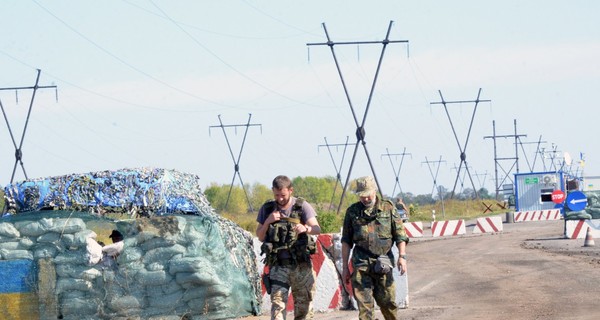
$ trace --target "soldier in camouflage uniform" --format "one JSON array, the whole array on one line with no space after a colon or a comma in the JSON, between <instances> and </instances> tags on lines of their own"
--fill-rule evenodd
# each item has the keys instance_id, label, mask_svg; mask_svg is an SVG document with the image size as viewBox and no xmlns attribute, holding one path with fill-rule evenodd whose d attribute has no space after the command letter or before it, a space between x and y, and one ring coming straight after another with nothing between
<instances>
[{"instance_id":1,"label":"soldier in camouflage uniform","mask_svg":"<svg viewBox=\"0 0 600 320\"><path fill-rule=\"evenodd\" d=\"M400 256L396 263L402 275L407 271L406 250L406 245L409 241L401 219L397 212L393 202L386 200L381 200L377 195L377 187L373 177L368 176L357 179L356 193L360 197L360 201L351 205L346 212L342 233L342 257L343 269L342 278L345 283L352 283L354 296L358 304L359 312L359 319L373 319L374 313L374 302L376 302L386 320L397 319L397 313L398 307L396 301L395 286L392 272L395 260L392 251L392 244L396 244ZM351 249L353 273L350 274L348 263Z\"/></svg>"},{"instance_id":2,"label":"soldier in camouflage uniform","mask_svg":"<svg viewBox=\"0 0 600 320\"><path fill-rule=\"evenodd\" d=\"M292 182L287 176L277 176L273 181L272 188L274 199L267 202L260 208L257 219L258 224L256 232L258 239L263 242L261 249L265 257L265 262L270 272L263 279L271 298L271 319L285 319L289 290L291 289L294 302L294 319L313 319L312 303L315 290L316 278L309 255L315 252L315 243L311 235L320 235L320 227L316 218L316 212L308 202L292 196L293 190Z\"/></svg>"}]
</instances>

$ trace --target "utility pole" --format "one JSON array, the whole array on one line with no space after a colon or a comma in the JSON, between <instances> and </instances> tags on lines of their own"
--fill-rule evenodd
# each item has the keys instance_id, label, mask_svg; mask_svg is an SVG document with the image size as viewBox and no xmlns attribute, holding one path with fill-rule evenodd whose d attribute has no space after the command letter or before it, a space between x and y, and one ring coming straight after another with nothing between
<instances>
[{"instance_id":1,"label":"utility pole","mask_svg":"<svg viewBox=\"0 0 600 320\"><path fill-rule=\"evenodd\" d=\"M336 181L330 203L330 210L333 206L333 202L336 192L339 181L340 186L342 185L341 174L340 174L345 155L348 144L349 145L348 141L349 137L346 137L346 142L342 144L329 144L326 137L324 137L325 145L318 145L318 148L323 147L327 147L329 154L333 164L336 171ZM341 146L344 147L341 160L338 168L332 154L330 147L336 147L336 149Z\"/></svg>"},{"instance_id":2,"label":"utility pole","mask_svg":"<svg viewBox=\"0 0 600 320\"><path fill-rule=\"evenodd\" d=\"M246 140L247 134L249 128L255 126L260 126L262 134L262 124L252 124L250 123L252 115L249 113L247 124L242 124L224 125L221 119L221 115L218 115L220 125L210 126L209 129L209 136L210 134L210 128L221 128L227 143L228 148L231 156L234 163L234 172L229 191L225 206L225 209L227 209L231 194L236 175L239 179L246 197L250 211L250 213L254 211L247 191L244 184L241 176L239 172L239 165L244 145ZM238 127L244 127L245 129L243 138L242 142L237 158L233 154L225 128L232 127L236 129L236 133Z\"/></svg>"},{"instance_id":3,"label":"utility pole","mask_svg":"<svg viewBox=\"0 0 600 320\"><path fill-rule=\"evenodd\" d=\"M524 155L526 162L531 173L535 171L535 168L540 148L541 143L546 143L546 141L541 141L542 137L540 134L539 140L536 142L523 142L519 137L519 144ZM524 146L524 145L528 144L536 144L536 150L534 154L534 157L532 165L529 161L529 158L527 157L527 153Z\"/></svg>"},{"instance_id":4,"label":"utility pole","mask_svg":"<svg viewBox=\"0 0 600 320\"><path fill-rule=\"evenodd\" d=\"M390 154L388 148L386 148L386 154L382 154L381 156L383 157L385 156L389 158L391 166L395 176L395 183L393 191L391 195L391 197L395 197L396 185L399 189L400 193L400 197L403 198L403 193L399 180L399 175L403 164L404 156L408 155L412 157L411 153L406 153L406 148L405 146L402 153ZM398 158L396 157L401 156L401 158L399 166L397 170L396 170L393 162L392 161L392 156Z\"/></svg>"},{"instance_id":5,"label":"utility pole","mask_svg":"<svg viewBox=\"0 0 600 320\"><path fill-rule=\"evenodd\" d=\"M57 85L43 86L39 86L39 81L41 70L37 68L37 75L35 83L33 86L21 87L16 87L0 88L0 90L15 90L16 95L18 104L18 90L32 90L32 95L31 97L27 115L24 126L20 141L17 146L17 144L14 136L7 116L4 107L0 100L0 106L11 137L12 142L15 149L15 161L12 172L11 177L10 183L13 183L17 165L21 166L25 179L29 179L28 178L22 159L22 148L32 109L37 90L42 89L46 89L51 88L55 89L56 102L58 100L57 89Z\"/></svg>"},{"instance_id":6,"label":"utility pole","mask_svg":"<svg viewBox=\"0 0 600 320\"><path fill-rule=\"evenodd\" d=\"M441 154L439 160L435 161L429 161L425 156L425 161L421 163L426 163L428 167L430 173L433 180L432 199L434 195L434 190L438 191L438 196L441 202L443 216L444 220L445 218L444 198L442 193L441 186L438 186L437 179L437 177L439 172L440 164L447 161L443 160ZM437 164L437 168L434 176L433 172L431 168L431 164L432 165L436 166L433 164Z\"/></svg>"},{"instance_id":7,"label":"utility pole","mask_svg":"<svg viewBox=\"0 0 600 320\"><path fill-rule=\"evenodd\" d=\"M329 46L349 105L356 125L356 135L357 139L352 158L349 168L337 213L339 214L350 179L359 144L362 144L373 175L381 195L383 195L379 182L375 173L374 167L368 152L365 139L365 124L380 70L387 45L391 43L408 43L408 40L389 40L389 37L393 21L390 21L385 39L381 41L363 41L341 42L333 42L330 37L324 22L322 25L328 42L322 43L307 43L307 46L321 46L325 45ZM337 59L334 48L335 45L361 45L363 44L382 44L382 49L370 91L364 114L361 122L359 122L355 111Z\"/></svg>"},{"instance_id":8,"label":"utility pole","mask_svg":"<svg viewBox=\"0 0 600 320\"><path fill-rule=\"evenodd\" d=\"M476 100L470 101L445 101L441 91L438 90L441 100L441 102L433 102L430 104L442 104L443 106L451 126L457 144L460 152L460 163L457 171L457 175L455 180L453 189L451 194L451 198L453 198L455 191L456 186L459 179L463 163L475 193L476 198L478 198L478 194L475 188L474 183L469 170L466 160L466 150L469 140L470 135L476 112L479 102L489 102L492 100L480 100L481 87L478 92ZM465 103L475 103L466 138L463 146L459 140L451 118L447 108L447 104L462 104Z\"/></svg>"},{"instance_id":9,"label":"utility pole","mask_svg":"<svg viewBox=\"0 0 600 320\"><path fill-rule=\"evenodd\" d=\"M496 132L495 120L493 120L493 136L484 136L484 139L493 139L494 147L495 174L495 196L496 200L499 200L499 191L502 186L508 177L512 184L513 180L510 178L510 174L512 171L512 169L516 167L516 173L519 173L518 156L518 139L521 137L526 137L527 135L517 133L517 122L514 118L514 134L510 135L497 135ZM515 152L515 157L498 157L497 152L497 144L496 140L499 138L514 138ZM499 162L504 160L509 160L513 161L511 167L507 172ZM499 181L498 172L498 166L502 169L505 175L503 179Z\"/></svg>"}]
</instances>

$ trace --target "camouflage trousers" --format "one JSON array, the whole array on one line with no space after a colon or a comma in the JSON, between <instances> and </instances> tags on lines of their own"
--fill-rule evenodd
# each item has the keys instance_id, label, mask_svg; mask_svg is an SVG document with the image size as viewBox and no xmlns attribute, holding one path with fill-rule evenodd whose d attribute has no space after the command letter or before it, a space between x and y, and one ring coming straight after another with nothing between
<instances>
[{"instance_id":1,"label":"camouflage trousers","mask_svg":"<svg viewBox=\"0 0 600 320\"><path fill-rule=\"evenodd\" d=\"M353 291L359 310L359 320L372 320L374 316L374 301L378 305L383 316L387 320L397 319L398 307L396 301L396 290L392 271L383 275L371 272L369 266L362 266L355 269L352 275L352 283Z\"/></svg>"},{"instance_id":2,"label":"camouflage trousers","mask_svg":"<svg viewBox=\"0 0 600 320\"><path fill-rule=\"evenodd\" d=\"M286 307L290 289L291 291L294 303L294 319L313 319L314 315L312 305L315 289L316 281L315 283L316 276L311 263L301 263L296 265L278 266L274 266L270 268L271 291L271 319L283 320L286 319Z\"/></svg>"}]
</instances>

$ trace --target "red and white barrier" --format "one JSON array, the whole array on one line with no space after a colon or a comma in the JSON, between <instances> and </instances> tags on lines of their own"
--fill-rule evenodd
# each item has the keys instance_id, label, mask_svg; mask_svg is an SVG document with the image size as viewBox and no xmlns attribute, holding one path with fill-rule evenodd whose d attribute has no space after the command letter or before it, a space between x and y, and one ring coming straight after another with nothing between
<instances>
[{"instance_id":1,"label":"red and white barrier","mask_svg":"<svg viewBox=\"0 0 600 320\"><path fill-rule=\"evenodd\" d=\"M569 220L565 221L565 237L572 239L585 239L588 227L590 228L590 233L593 238L600 238L600 219L586 220L580 219L582 220Z\"/></svg>"},{"instance_id":2,"label":"red and white barrier","mask_svg":"<svg viewBox=\"0 0 600 320\"><path fill-rule=\"evenodd\" d=\"M412 238L423 237L423 223L421 222L405 222L404 224L405 230L409 238Z\"/></svg>"},{"instance_id":3,"label":"red and white barrier","mask_svg":"<svg viewBox=\"0 0 600 320\"><path fill-rule=\"evenodd\" d=\"M331 247L333 244L333 234L323 234L318 236L317 241L317 252L311 257L313 268L317 277L315 295L313 301L313 310L316 312L324 312L339 309L342 300L341 293L341 288L338 274L335 266L332 260L327 257L322 247ZM260 254L260 250L261 242L254 238L254 250L257 256L257 266L261 276L264 272L266 267L262 261L263 257ZM262 300L261 313L266 314L270 313L271 305L270 296L267 294L263 284L262 291ZM293 298L290 292L286 309L293 312Z\"/></svg>"},{"instance_id":4,"label":"red and white barrier","mask_svg":"<svg viewBox=\"0 0 600 320\"><path fill-rule=\"evenodd\" d=\"M317 276L315 294L313 302L313 310L316 312L326 312L339 309L342 305L343 299L340 277L341 271L336 270L336 264L341 267L341 252L335 251L341 251L340 234L322 234L317 237L317 252L311 256L313 268ZM394 279L396 286L396 301L401 309L408 307L408 274L400 275L398 268L395 266L393 273ZM265 266L260 255L260 248L262 243L255 237L253 241L254 250L257 258L256 263L261 277L265 270ZM267 294L263 284L262 291L262 295L261 314L269 314L271 307L270 296ZM293 296L290 294L286 308L289 311L293 311ZM392 246L392 251L397 259L398 253L396 246ZM352 297L352 290L349 284L347 289ZM354 308L357 304L353 302ZM349 270L352 271L351 265Z\"/></svg>"},{"instance_id":5,"label":"red and white barrier","mask_svg":"<svg viewBox=\"0 0 600 320\"><path fill-rule=\"evenodd\" d=\"M486 233L503 232L503 223L501 217L495 216L493 217L486 217L478 218L475 226L472 233Z\"/></svg>"},{"instance_id":6,"label":"red and white barrier","mask_svg":"<svg viewBox=\"0 0 600 320\"><path fill-rule=\"evenodd\" d=\"M462 220L435 221L431 223L432 237L447 236L454 236L459 235L466 234L465 222L461 219Z\"/></svg>"},{"instance_id":7,"label":"red and white barrier","mask_svg":"<svg viewBox=\"0 0 600 320\"><path fill-rule=\"evenodd\" d=\"M550 209L548 210L521 211L519 211L514 213L514 222L535 221L557 220L561 220L563 218L560 209Z\"/></svg>"}]
</instances>

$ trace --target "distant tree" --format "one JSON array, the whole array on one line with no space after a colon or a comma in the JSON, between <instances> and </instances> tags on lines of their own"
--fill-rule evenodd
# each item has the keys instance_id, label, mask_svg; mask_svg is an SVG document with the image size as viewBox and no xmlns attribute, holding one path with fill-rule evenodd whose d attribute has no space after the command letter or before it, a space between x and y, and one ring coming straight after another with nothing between
<instances>
[{"instance_id":1,"label":"distant tree","mask_svg":"<svg viewBox=\"0 0 600 320\"><path fill-rule=\"evenodd\" d=\"M490 195L488 190L485 188L480 188L478 192L481 199L491 199L495 197L491 195Z\"/></svg>"},{"instance_id":2,"label":"distant tree","mask_svg":"<svg viewBox=\"0 0 600 320\"><path fill-rule=\"evenodd\" d=\"M297 177L293 179L294 191L294 195L302 197L308 201L312 203L317 204L327 203L330 201L333 190L333 187L331 183L327 178L307 177Z\"/></svg>"},{"instance_id":3,"label":"distant tree","mask_svg":"<svg viewBox=\"0 0 600 320\"><path fill-rule=\"evenodd\" d=\"M220 186L213 182L205 191L204 193L211 205L217 212L221 212L225 211L231 213L243 213L247 212L249 208L244 190L241 186L237 186L223 185Z\"/></svg>"},{"instance_id":4,"label":"distant tree","mask_svg":"<svg viewBox=\"0 0 600 320\"><path fill-rule=\"evenodd\" d=\"M419 205L421 206L430 204L434 204L436 201L431 196L431 194L421 194L423 195L418 195L412 198L407 204L409 205L414 203Z\"/></svg>"},{"instance_id":5,"label":"distant tree","mask_svg":"<svg viewBox=\"0 0 600 320\"><path fill-rule=\"evenodd\" d=\"M253 209L257 213L261 206L268 200L273 199L273 195L272 190L268 187L264 185L259 183L255 183L250 189L250 196Z\"/></svg>"}]
</instances>

